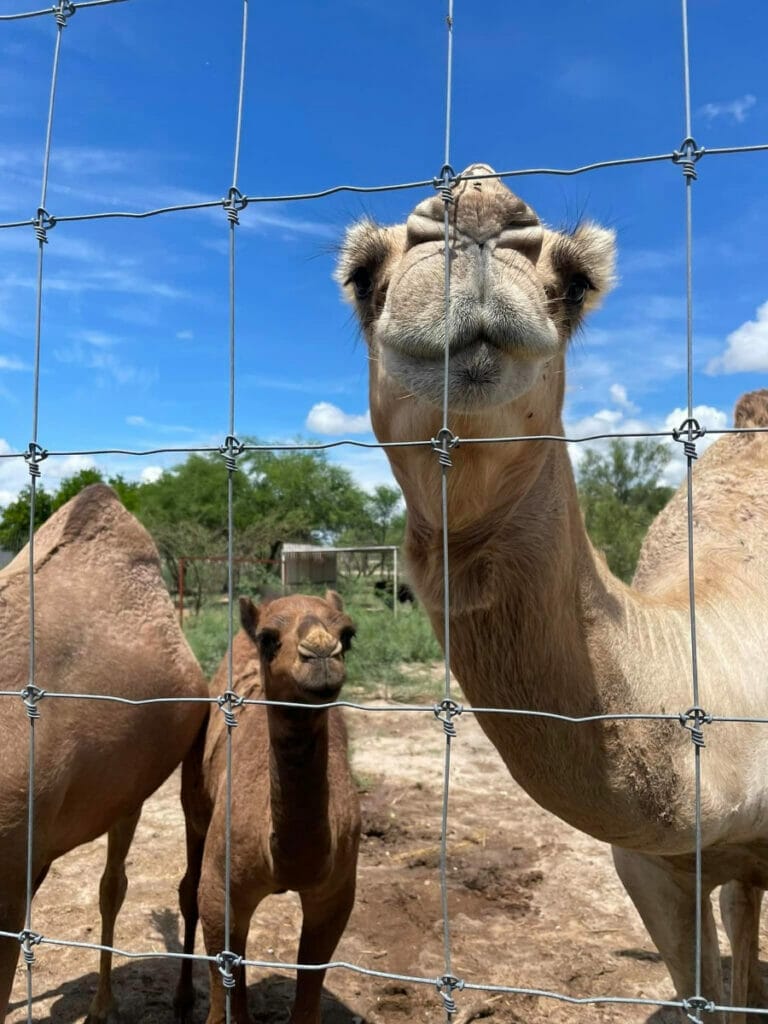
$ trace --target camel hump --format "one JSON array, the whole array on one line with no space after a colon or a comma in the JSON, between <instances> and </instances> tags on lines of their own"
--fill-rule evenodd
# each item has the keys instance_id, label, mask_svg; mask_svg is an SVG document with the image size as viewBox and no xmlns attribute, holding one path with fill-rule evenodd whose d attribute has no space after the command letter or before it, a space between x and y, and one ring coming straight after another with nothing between
<instances>
[{"instance_id":1,"label":"camel hump","mask_svg":"<svg viewBox=\"0 0 768 1024\"><path fill-rule=\"evenodd\" d=\"M55 554L67 546L88 544L98 540L106 543L104 549L119 553L129 562L158 562L157 550L148 532L124 507L114 490L105 484L97 483L86 487L55 512L35 533L35 566L37 571ZM4 570L9 576L15 571L26 571L28 564L28 551L26 546Z\"/></svg>"},{"instance_id":2,"label":"camel hump","mask_svg":"<svg viewBox=\"0 0 768 1024\"><path fill-rule=\"evenodd\" d=\"M743 395L736 404L734 415L734 427L761 427L768 426L768 389L759 389Z\"/></svg>"}]
</instances>

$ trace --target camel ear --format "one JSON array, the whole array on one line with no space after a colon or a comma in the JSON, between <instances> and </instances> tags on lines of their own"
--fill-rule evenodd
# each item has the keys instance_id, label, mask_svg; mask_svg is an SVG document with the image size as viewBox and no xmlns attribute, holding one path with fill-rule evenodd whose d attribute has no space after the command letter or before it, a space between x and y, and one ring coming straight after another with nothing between
<instances>
[{"instance_id":1,"label":"camel ear","mask_svg":"<svg viewBox=\"0 0 768 1024\"><path fill-rule=\"evenodd\" d=\"M325 601L333 607L336 611L341 612L344 610L343 601L340 595L335 591L330 589L326 591L325 597Z\"/></svg>"},{"instance_id":2,"label":"camel ear","mask_svg":"<svg viewBox=\"0 0 768 1024\"><path fill-rule=\"evenodd\" d=\"M593 222L586 221L579 224L571 237L576 244L581 267L593 286L587 294L586 305L588 309L596 308L616 283L616 238L615 231L601 227Z\"/></svg>"},{"instance_id":3,"label":"camel ear","mask_svg":"<svg viewBox=\"0 0 768 1024\"><path fill-rule=\"evenodd\" d=\"M257 643L257 632L259 615L258 609L249 597L240 597L239 602L240 619L241 625L254 643Z\"/></svg>"}]
</instances>

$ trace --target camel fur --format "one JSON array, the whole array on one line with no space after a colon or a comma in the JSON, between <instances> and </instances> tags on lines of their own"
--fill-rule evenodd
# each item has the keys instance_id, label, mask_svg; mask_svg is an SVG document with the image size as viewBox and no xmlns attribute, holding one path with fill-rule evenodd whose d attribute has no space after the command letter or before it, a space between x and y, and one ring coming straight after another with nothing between
<instances>
[{"instance_id":1,"label":"camel fur","mask_svg":"<svg viewBox=\"0 0 768 1024\"><path fill-rule=\"evenodd\" d=\"M345 725L340 708L317 709L337 698L345 679L344 657L355 631L338 594L329 590L324 598L296 595L265 601L257 608L245 597L240 602L242 628L232 641L232 685L237 697L299 703L307 708L256 705L242 708L232 735L231 930L229 952L244 958L250 919L266 895L294 890L300 894L303 916L297 963L314 964L330 961L353 907L360 828L359 802L348 761ZM199 908L207 953L213 957L228 949L225 931L226 725L222 711L212 706L204 746L184 766L182 796L187 822L188 869L179 889L185 925L184 952L192 953ZM323 970L299 971L290 1024L319 1024ZM210 964L210 1005L206 1024L224 1024L225 994L217 963ZM175 1002L178 1019L188 1021L193 1002L191 961L184 962ZM236 1024L248 1024L245 968L236 964L231 1017ZM227 692L228 659L226 655L212 683L214 696Z\"/></svg>"},{"instance_id":2,"label":"camel fur","mask_svg":"<svg viewBox=\"0 0 768 1024\"><path fill-rule=\"evenodd\" d=\"M382 227L367 219L348 229L336 275L357 314L368 344L372 423L381 443L435 438L442 426L445 343L450 351L447 381L450 430L459 438L523 437L511 443L458 444L447 477L451 666L464 691L475 706L526 709L578 717L610 713L685 713L693 705L685 492L680 490L649 531L632 588L615 579L586 536L566 446L533 437L561 434L567 342L610 289L614 275L614 233L586 221L567 234L545 228L532 208L503 185L480 163L459 175L450 204L450 312L446 326L444 290L444 202L438 195L420 203L403 226ZM606 721L574 725L543 718L481 714L478 719L517 781L545 808L612 847L617 871L669 969L680 999L700 996L724 1005L723 979L710 895L718 885L733 958L729 1006L766 1006L756 949L760 902L768 877L768 732L763 725L719 723L704 726L706 748L702 751L703 913L702 992L696 993L694 966L694 758L690 730L674 722ZM722 436L699 461L693 477L700 706L714 716L765 716L768 639L768 436ZM407 505L406 552L412 580L439 639L444 638L441 470L429 446L386 450ZM768 426L768 390L743 396L736 409L737 426ZM744 1024L746 1014L735 1012L729 1024Z\"/></svg>"},{"instance_id":3,"label":"camel fur","mask_svg":"<svg viewBox=\"0 0 768 1024\"><path fill-rule=\"evenodd\" d=\"M36 531L34 547L36 686L50 693L107 694L131 699L207 697L207 687L200 669L179 628L161 575L158 554L149 535L107 486L96 484L81 491ZM32 876L36 892L54 859L108 831L108 858L100 886L101 944L112 945L116 917L126 892L125 861L142 805L186 756L206 716L204 703L128 707L111 703L44 696L38 703L40 716L35 723L35 801ZM0 929L20 934L25 925L25 911L30 724L21 698L0 698ZM29 554L26 546L0 574L0 631L4 645L0 690L21 691L29 681ZM87 1019L94 1024L114 1019L110 980L111 954L101 953L99 986ZM20 941L0 938L0 1020L5 1019Z\"/></svg>"}]
</instances>

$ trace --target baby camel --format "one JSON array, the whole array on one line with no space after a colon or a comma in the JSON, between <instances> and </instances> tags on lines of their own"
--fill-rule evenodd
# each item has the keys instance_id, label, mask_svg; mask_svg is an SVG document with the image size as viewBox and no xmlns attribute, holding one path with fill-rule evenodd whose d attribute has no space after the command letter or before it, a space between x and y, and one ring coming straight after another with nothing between
<instances>
[{"instance_id":1,"label":"baby camel","mask_svg":"<svg viewBox=\"0 0 768 1024\"><path fill-rule=\"evenodd\" d=\"M106 485L87 487L52 516L36 533L34 566L36 605L36 686L50 693L86 693L131 698L207 698L206 681L181 631L160 572L159 557L150 536ZM35 728L35 802L32 877L35 892L56 858L108 831L107 862L100 886L101 944L112 945L115 919L126 892L125 861L144 800L166 779L190 749L205 718L205 704L193 702L133 707L95 700L41 698ZM20 934L25 921L29 742L30 727L21 698L3 697L0 706L0 930ZM20 692L29 682L29 606L28 551L26 547L0 574L0 635L4 643L0 689ZM18 939L0 938L0 1022L5 1018L20 946ZM87 1019L92 1024L114 1019L110 980L111 955L101 955L99 986Z\"/></svg>"},{"instance_id":2,"label":"baby camel","mask_svg":"<svg viewBox=\"0 0 768 1024\"><path fill-rule=\"evenodd\" d=\"M402 225L384 228L365 220L348 230L337 273L368 341L371 417L379 441L429 440L440 432L448 345L447 392L451 429L460 440L516 436L525 439L509 444L459 444L448 476L451 663L465 694L475 705L582 716L630 712L683 715L683 722L599 721L572 726L547 718L482 713L480 723L519 783L543 806L613 847L615 864L691 1013L704 1000L725 1001L711 893L718 885L733 956L730 1005L766 1006L757 948L760 902L768 881L768 733L764 726L718 722L704 727L707 748L702 752L703 920L700 993L694 968L694 760L688 712L692 699L685 494L679 493L650 529L633 588L614 578L586 536L567 448L540 435L561 435L568 340L612 286L614 234L586 221L568 234L547 229L530 206L503 185L486 165L472 165L452 188L449 213L450 301L446 324L444 202L440 195L421 202ZM721 437L699 462L694 476L699 704L713 716L765 717L768 640L768 435L757 434ZM407 503L406 551L411 579L439 637L443 636L443 544L440 466L429 446L392 446L387 453ZM768 426L768 392L742 397L735 410L737 427ZM745 1013L733 1013L729 1024L744 1024Z\"/></svg>"},{"instance_id":3,"label":"baby camel","mask_svg":"<svg viewBox=\"0 0 768 1024\"><path fill-rule=\"evenodd\" d=\"M296 595L267 601L256 607L246 598L240 599L241 630L233 640L233 689L238 697L300 703L309 707L248 706L240 713L232 741L231 922L230 953L243 958L251 916L265 895L292 890L300 892L303 920L297 962L307 964L328 962L341 936L353 906L360 827L359 802L348 763L345 725L339 708L317 710L319 706L336 700L345 679L344 656L356 631L337 593L328 590L324 598ZM212 706L206 738L185 766L181 793L187 821L187 871L179 889L185 925L184 952L193 953L198 912L202 921L206 950L210 956L226 951L224 868L226 789L226 725L222 711ZM323 970L299 971L290 1024L319 1024ZM216 963L210 968L210 1007L206 1024L221 1024L225 1019L225 993ZM188 1021L194 997L190 961L184 961L174 1006L181 1021ZM240 1024L248 1022L245 971L241 966L233 971L237 983L233 993L232 1020ZM227 657L213 680L214 696L227 691Z\"/></svg>"}]
</instances>

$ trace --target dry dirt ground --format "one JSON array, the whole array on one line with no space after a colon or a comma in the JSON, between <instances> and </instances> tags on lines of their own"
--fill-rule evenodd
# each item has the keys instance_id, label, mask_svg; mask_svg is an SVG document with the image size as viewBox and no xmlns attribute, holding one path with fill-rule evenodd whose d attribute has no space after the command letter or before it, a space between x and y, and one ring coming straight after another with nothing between
<instances>
[{"instance_id":1,"label":"dry dirt ground","mask_svg":"<svg viewBox=\"0 0 768 1024\"><path fill-rule=\"evenodd\" d=\"M552 990L576 996L672 997L671 986L657 955L612 870L609 848L571 829L534 804L511 780L471 714L457 720L458 738L453 742L449 822L449 905L453 974L469 982ZM431 714L348 712L353 764L361 789L364 823L358 878L358 899L336 958L372 969L434 978L444 971L438 852L444 746L442 726ZM129 891L118 922L115 945L126 950L157 952L181 950L176 888L184 869L183 823L178 800L178 772L147 802L128 863ZM325 977L324 1024L397 1024L446 1020L434 986L399 983L336 968ZM106 846L103 837L56 862L33 904L33 928L49 937L98 942L99 926L97 888ZM679 1020L677 1013L634 1005L572 1005L540 996L509 996L465 990L456 994L458 1024L485 1017L491 1024L622 1024ZM70 1024L83 1021L95 987L98 954L80 949L39 945L34 973L34 1020ZM125 1023L171 1024L177 964L167 959L115 960L114 987ZM294 894L265 900L253 920L247 953L255 959L294 960L300 915ZM255 1022L286 1021L293 990L291 974L251 970L248 977L250 1007ZM26 1022L25 971L19 966L8 1023ZM200 964L196 977L198 992L196 1023L206 1020L208 970Z\"/></svg>"}]
</instances>

